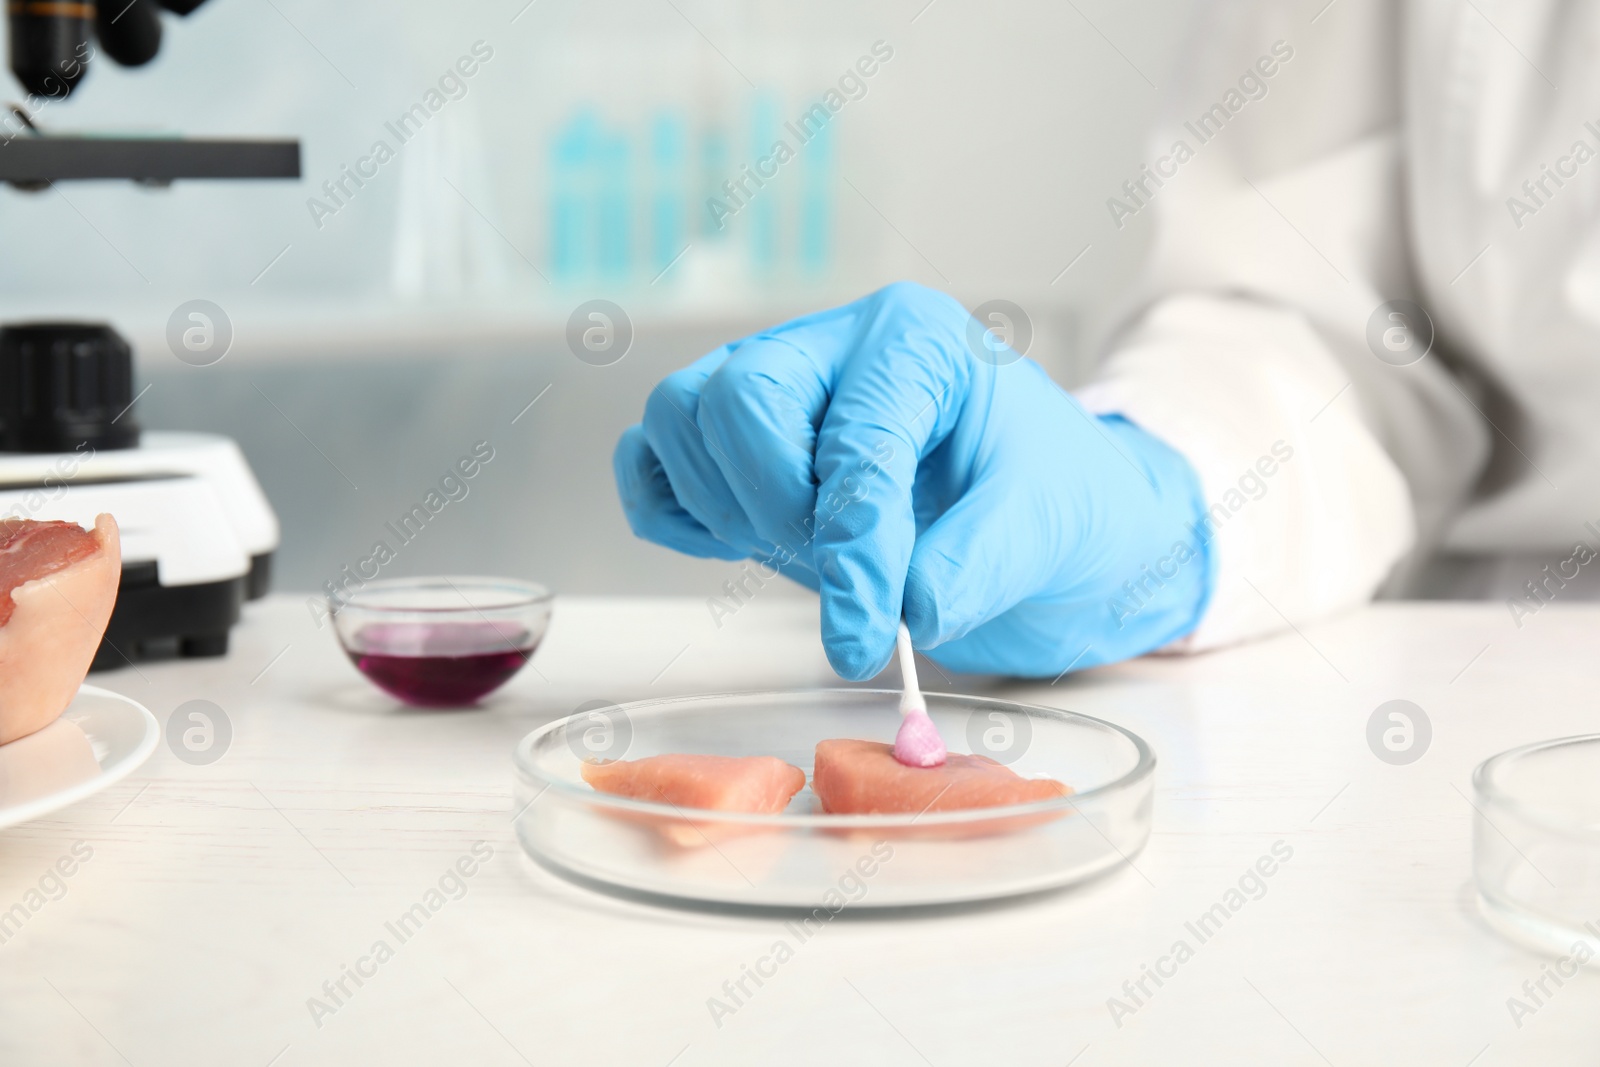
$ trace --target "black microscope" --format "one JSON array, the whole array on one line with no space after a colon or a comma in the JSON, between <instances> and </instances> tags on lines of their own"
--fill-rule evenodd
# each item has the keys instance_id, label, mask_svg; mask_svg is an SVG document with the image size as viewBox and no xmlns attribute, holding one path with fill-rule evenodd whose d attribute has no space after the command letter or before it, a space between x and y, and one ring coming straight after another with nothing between
<instances>
[{"instance_id":1,"label":"black microscope","mask_svg":"<svg viewBox=\"0 0 1600 1067\"><path fill-rule=\"evenodd\" d=\"M124 66L141 66L157 56L163 37L162 10L188 17L205 0L24 0L7 0L10 70L28 95L27 103L7 105L0 119L0 180L22 189L40 190L59 180L122 179L160 186L181 179L257 179L300 177L300 147L296 140L86 137L49 135L34 119L47 106L67 98L101 54Z\"/></svg>"},{"instance_id":2,"label":"black microscope","mask_svg":"<svg viewBox=\"0 0 1600 1067\"><path fill-rule=\"evenodd\" d=\"M276 517L236 443L218 435L141 430L136 421L132 350L108 323L51 321L0 324L0 517L65 519L83 524L105 510L122 524L123 567L118 599L94 666L100 670L151 657L223 655L243 602L265 593L279 533ZM186 179L299 179L300 153L298 140L57 135L36 120L71 95L101 54L126 67L142 65L155 58L163 39L163 10L187 17L201 0L7 0L10 66L28 99L0 110L0 181L35 193L62 181L128 181L158 187Z\"/></svg>"}]
</instances>

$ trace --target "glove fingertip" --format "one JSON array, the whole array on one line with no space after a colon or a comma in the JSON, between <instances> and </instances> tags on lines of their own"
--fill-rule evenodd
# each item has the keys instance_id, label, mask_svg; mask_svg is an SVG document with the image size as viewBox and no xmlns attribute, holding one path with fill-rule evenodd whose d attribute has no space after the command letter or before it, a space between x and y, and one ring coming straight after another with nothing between
<instances>
[{"instance_id":1,"label":"glove fingertip","mask_svg":"<svg viewBox=\"0 0 1600 1067\"><path fill-rule=\"evenodd\" d=\"M962 635L974 625L973 605L955 592L974 579L970 574L963 579L960 565L934 546L934 539L917 544L908 569L903 596L905 620L914 643L919 649L936 647Z\"/></svg>"},{"instance_id":2,"label":"glove fingertip","mask_svg":"<svg viewBox=\"0 0 1600 1067\"><path fill-rule=\"evenodd\" d=\"M630 529L639 538L694 557L733 560L745 558L746 553L722 542L701 525L677 503L656 456L646 440L642 426L634 425L622 433L613 454L613 470L624 517Z\"/></svg>"},{"instance_id":3,"label":"glove fingertip","mask_svg":"<svg viewBox=\"0 0 1600 1067\"><path fill-rule=\"evenodd\" d=\"M888 664L890 656L889 650L876 651L854 634L824 640L824 646L830 664L836 673L847 681L866 681L881 673Z\"/></svg>"},{"instance_id":4,"label":"glove fingertip","mask_svg":"<svg viewBox=\"0 0 1600 1067\"><path fill-rule=\"evenodd\" d=\"M873 677L884 669L892 656L901 615L899 589L903 582L891 579L877 558L863 558L862 552L830 546L819 546L816 559L821 595L821 629L823 642L835 671L848 680L862 681Z\"/></svg>"},{"instance_id":5,"label":"glove fingertip","mask_svg":"<svg viewBox=\"0 0 1600 1067\"><path fill-rule=\"evenodd\" d=\"M915 555L908 572L903 595L903 610L908 630L915 646L921 649L935 647L947 638L943 610L937 590L939 586L929 580Z\"/></svg>"},{"instance_id":6,"label":"glove fingertip","mask_svg":"<svg viewBox=\"0 0 1600 1067\"><path fill-rule=\"evenodd\" d=\"M637 509L643 492L652 480L654 470L659 464L645 437L643 426L636 424L626 429L619 439L612 456L613 474L624 511L631 516Z\"/></svg>"}]
</instances>

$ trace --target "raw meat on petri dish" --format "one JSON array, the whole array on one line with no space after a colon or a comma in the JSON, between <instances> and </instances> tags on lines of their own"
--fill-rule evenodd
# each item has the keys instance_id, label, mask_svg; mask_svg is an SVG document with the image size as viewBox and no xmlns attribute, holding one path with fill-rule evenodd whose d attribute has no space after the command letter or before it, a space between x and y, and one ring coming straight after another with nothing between
<instances>
[{"instance_id":1,"label":"raw meat on petri dish","mask_svg":"<svg viewBox=\"0 0 1600 1067\"><path fill-rule=\"evenodd\" d=\"M772 756L740 757L682 754L666 754L634 760L585 763L580 770L585 781L599 791L683 809L770 814L780 813L806 782L802 770ZM648 826L672 845L688 848L760 832L763 827L701 819L688 819L675 814L630 813L620 816L626 821Z\"/></svg>"},{"instance_id":2,"label":"raw meat on petri dish","mask_svg":"<svg viewBox=\"0 0 1600 1067\"><path fill-rule=\"evenodd\" d=\"M909 814L956 811L1030 803L1071 795L1071 788L1053 779L1025 779L1004 765L984 756L949 753L943 765L927 768L908 767L894 758L892 745L857 739L830 739L818 743L811 786L826 814Z\"/></svg>"},{"instance_id":3,"label":"raw meat on petri dish","mask_svg":"<svg viewBox=\"0 0 1600 1067\"><path fill-rule=\"evenodd\" d=\"M772 756L735 757L711 755L665 754L628 761L587 762L580 769L585 781L599 791L689 809L772 814L781 812L805 783L804 771Z\"/></svg>"},{"instance_id":4,"label":"raw meat on petri dish","mask_svg":"<svg viewBox=\"0 0 1600 1067\"><path fill-rule=\"evenodd\" d=\"M56 719L73 699L98 649L116 600L121 568L119 531L111 515L98 515L92 532L69 522L0 518L0 745L35 732Z\"/></svg>"}]
</instances>

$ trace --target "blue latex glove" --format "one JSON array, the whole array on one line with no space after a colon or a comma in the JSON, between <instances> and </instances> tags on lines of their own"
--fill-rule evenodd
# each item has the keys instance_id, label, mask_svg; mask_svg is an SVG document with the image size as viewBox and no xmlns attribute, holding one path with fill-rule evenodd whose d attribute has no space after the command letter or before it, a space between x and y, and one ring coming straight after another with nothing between
<instances>
[{"instance_id":1,"label":"blue latex glove","mask_svg":"<svg viewBox=\"0 0 1600 1067\"><path fill-rule=\"evenodd\" d=\"M848 680L868 679L887 666L902 612L918 649L954 670L1045 677L1145 653L1187 633L1198 623L1215 579L1199 481L1181 455L1122 417L1092 417L1035 364L1004 348L980 360L969 346L969 313L945 294L900 282L847 306L798 319L717 350L662 381L647 401L643 422L624 433L613 459L624 510L637 535L691 555L729 559L753 557L820 592L823 642L833 668Z\"/></svg>"}]
</instances>

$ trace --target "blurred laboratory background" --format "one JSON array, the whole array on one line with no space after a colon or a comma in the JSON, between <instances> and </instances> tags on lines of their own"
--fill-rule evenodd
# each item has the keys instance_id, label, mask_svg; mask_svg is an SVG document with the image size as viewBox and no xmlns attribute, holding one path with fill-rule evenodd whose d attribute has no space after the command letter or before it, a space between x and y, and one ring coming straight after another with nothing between
<instances>
[{"instance_id":1,"label":"blurred laboratory background","mask_svg":"<svg viewBox=\"0 0 1600 1067\"><path fill-rule=\"evenodd\" d=\"M169 19L158 59L136 70L97 60L69 98L32 108L46 132L298 138L304 175L299 181L73 182L38 191L0 189L0 323L62 318L108 321L135 345L139 420L146 428L218 431L239 441L283 522L275 588L311 591L358 559L482 440L495 457L384 571L386 575L447 571L521 574L570 593L715 593L737 565L687 559L632 538L617 503L609 464L614 443L660 377L729 339L903 278L938 286L970 306L1000 298L1021 306L1033 323L1030 353L1067 385L1082 378L1146 244L1145 221L1114 227L1104 204L1137 165L1160 90L1151 78L1181 61L1187 0L784 2L780 0L484 0L464 5L401 0L211 0L185 19ZM219 307L233 336L224 359L199 367L177 357L168 340L168 319L194 299ZM598 298L624 309L634 338L616 362L580 359L567 340L573 310ZM781 138L793 158L771 158Z\"/></svg>"}]
</instances>

